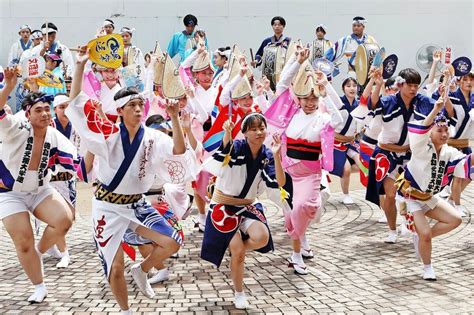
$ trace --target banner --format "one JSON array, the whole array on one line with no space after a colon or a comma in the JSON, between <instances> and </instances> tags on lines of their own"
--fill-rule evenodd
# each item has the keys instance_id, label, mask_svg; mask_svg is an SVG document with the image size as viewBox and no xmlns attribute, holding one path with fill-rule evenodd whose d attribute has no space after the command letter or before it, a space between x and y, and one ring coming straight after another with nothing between
<instances>
[{"instance_id":1,"label":"banner","mask_svg":"<svg viewBox=\"0 0 474 315\"><path fill-rule=\"evenodd\" d=\"M108 68L115 69L119 68L122 64L124 52L124 46L122 38L120 34L111 34L109 35L105 35L90 41L87 46L90 50L90 55L89 59L93 62L101 66Z\"/></svg>"},{"instance_id":2,"label":"banner","mask_svg":"<svg viewBox=\"0 0 474 315\"><path fill-rule=\"evenodd\" d=\"M21 70L22 76L24 79L31 78L37 78L42 76L45 70L45 61L43 57L39 56L33 56L31 57L23 60L21 64Z\"/></svg>"},{"instance_id":3,"label":"banner","mask_svg":"<svg viewBox=\"0 0 474 315\"><path fill-rule=\"evenodd\" d=\"M40 86L58 88L63 88L63 84L59 78L54 75L51 71L47 70L46 69L41 77L40 77L36 80L38 85Z\"/></svg>"}]
</instances>

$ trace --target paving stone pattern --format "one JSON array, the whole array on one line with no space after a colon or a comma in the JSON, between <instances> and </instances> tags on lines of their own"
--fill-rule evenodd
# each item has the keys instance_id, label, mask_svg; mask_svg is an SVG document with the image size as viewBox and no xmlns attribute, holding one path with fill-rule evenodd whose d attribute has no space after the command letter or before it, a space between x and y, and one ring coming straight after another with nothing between
<instances>
[{"instance_id":1,"label":"paving stone pattern","mask_svg":"<svg viewBox=\"0 0 474 315\"><path fill-rule=\"evenodd\" d=\"M364 199L364 192L359 190L352 193L356 205L345 206L339 193L333 194L325 208L320 224L311 227L308 234L315 256L313 260L307 262L310 272L308 276L297 276L285 263L291 252L290 238L284 232L282 212L268 202L266 214L271 226L276 249L274 253L267 254L249 253L246 259L245 287L251 306L247 313L288 314L340 313L356 314L397 313L401 314L420 313L474 313L474 230L470 218L474 211L474 188L472 184L463 195L463 201L471 213L464 218L461 226L449 234L434 240L433 249L433 264L438 277L437 282L428 282L421 279L422 263L416 262L411 237L402 237L397 244L391 245L381 242L386 232L386 225L377 222L383 212ZM0 313L13 314L92 314L117 313L119 309L104 279L100 262L94 251L89 213L80 213L68 237L73 262L68 269L55 269L56 260L50 257L45 258L46 283L49 294L44 303L30 306L26 300L33 288L20 267L11 241L4 228L0 227L1 254L0 259ZM247 312L234 309L228 255L219 269L199 258L202 235L194 229L192 217L185 220L186 243L179 253L180 257L169 261L172 271L170 280L162 284L155 285L156 298L148 299L140 293L132 283L129 268L132 262L127 257L126 266L126 278L129 284L129 294L132 310L137 313L186 314L243 314Z\"/></svg>"}]
</instances>

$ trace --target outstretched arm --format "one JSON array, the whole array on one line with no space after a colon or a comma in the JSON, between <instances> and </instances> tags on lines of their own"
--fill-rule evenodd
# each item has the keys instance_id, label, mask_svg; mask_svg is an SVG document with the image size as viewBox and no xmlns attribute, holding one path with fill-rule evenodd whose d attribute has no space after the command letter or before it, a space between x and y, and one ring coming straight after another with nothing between
<instances>
[{"instance_id":1,"label":"outstretched arm","mask_svg":"<svg viewBox=\"0 0 474 315\"><path fill-rule=\"evenodd\" d=\"M0 91L0 111L3 110L4 106L5 106L8 99L8 97L15 87L17 82L16 72L15 68L7 68L4 70L5 82L5 87L1 90Z\"/></svg>"},{"instance_id":2,"label":"outstretched arm","mask_svg":"<svg viewBox=\"0 0 474 315\"><path fill-rule=\"evenodd\" d=\"M70 98L71 100L75 98L81 92L82 88L82 84L83 76L85 65L89 58L89 50L88 48L84 46L77 57L76 65L72 81L70 94Z\"/></svg>"},{"instance_id":3,"label":"outstretched arm","mask_svg":"<svg viewBox=\"0 0 474 315\"><path fill-rule=\"evenodd\" d=\"M173 102L167 100L166 109L167 112L171 118L172 124L173 139L174 145L173 150L173 154L177 155L185 153L186 149L184 137L183 132L178 115L179 111L179 105L177 101Z\"/></svg>"}]
</instances>

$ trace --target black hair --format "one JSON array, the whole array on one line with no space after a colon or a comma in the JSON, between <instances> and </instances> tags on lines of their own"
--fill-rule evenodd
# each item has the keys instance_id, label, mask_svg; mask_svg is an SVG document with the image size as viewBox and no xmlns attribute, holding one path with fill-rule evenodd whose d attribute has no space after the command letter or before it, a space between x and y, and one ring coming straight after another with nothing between
<instances>
[{"instance_id":1,"label":"black hair","mask_svg":"<svg viewBox=\"0 0 474 315\"><path fill-rule=\"evenodd\" d=\"M21 105L22 109L22 110L27 111L27 107L31 107L37 103L39 102L36 100L43 97L47 95L46 94L42 92L29 92L24 98ZM48 103L51 104L51 102Z\"/></svg>"},{"instance_id":2,"label":"black hair","mask_svg":"<svg viewBox=\"0 0 474 315\"><path fill-rule=\"evenodd\" d=\"M384 87L387 88L388 88L395 84L395 80L394 78L390 78L386 80L384 84Z\"/></svg>"},{"instance_id":3,"label":"black hair","mask_svg":"<svg viewBox=\"0 0 474 315\"><path fill-rule=\"evenodd\" d=\"M113 29L115 29L115 26L113 20L109 19L105 19L104 21L109 21L110 22Z\"/></svg>"},{"instance_id":4,"label":"black hair","mask_svg":"<svg viewBox=\"0 0 474 315\"><path fill-rule=\"evenodd\" d=\"M320 31L324 33L325 35L326 33L326 32L324 28L320 26L319 26L316 28L316 32L319 32Z\"/></svg>"},{"instance_id":5,"label":"black hair","mask_svg":"<svg viewBox=\"0 0 474 315\"><path fill-rule=\"evenodd\" d=\"M41 29L48 27L46 28L51 29L58 31L58 29L54 23L50 22L48 22L46 26L46 23L43 23L41 27Z\"/></svg>"},{"instance_id":6,"label":"black hair","mask_svg":"<svg viewBox=\"0 0 474 315\"><path fill-rule=\"evenodd\" d=\"M259 127L262 122L263 122L265 126L266 127L267 127L267 123L265 117L260 113L249 113L244 119L242 123L241 128L242 133L244 133L256 122Z\"/></svg>"},{"instance_id":7,"label":"black hair","mask_svg":"<svg viewBox=\"0 0 474 315\"><path fill-rule=\"evenodd\" d=\"M148 127L152 125L153 124L160 124L166 121L162 115L156 114L147 118L145 125Z\"/></svg>"},{"instance_id":8,"label":"black hair","mask_svg":"<svg viewBox=\"0 0 474 315\"><path fill-rule=\"evenodd\" d=\"M133 87L127 87L120 89L114 96L114 101L115 101L121 98L131 95L139 94L139 92L137 88Z\"/></svg>"},{"instance_id":9,"label":"black hair","mask_svg":"<svg viewBox=\"0 0 474 315\"><path fill-rule=\"evenodd\" d=\"M184 26L192 25L195 26L198 24L198 20L197 20L196 16L195 16L191 14L187 14L183 19L183 22Z\"/></svg>"},{"instance_id":10,"label":"black hair","mask_svg":"<svg viewBox=\"0 0 474 315\"><path fill-rule=\"evenodd\" d=\"M283 25L284 28L286 26L286 22L284 18L280 16L276 16L272 18L271 22L271 26L273 26L275 21L279 20L278 21Z\"/></svg>"},{"instance_id":11,"label":"black hair","mask_svg":"<svg viewBox=\"0 0 474 315\"><path fill-rule=\"evenodd\" d=\"M347 77L342 83L342 90L344 90L344 88L347 84L351 82L351 81L355 83L357 87L358 84L355 78L351 77Z\"/></svg>"},{"instance_id":12,"label":"black hair","mask_svg":"<svg viewBox=\"0 0 474 315\"><path fill-rule=\"evenodd\" d=\"M400 71L399 76L403 78L407 84L418 84L418 86L421 82L421 77L420 75L415 69L411 68L407 68Z\"/></svg>"}]
</instances>

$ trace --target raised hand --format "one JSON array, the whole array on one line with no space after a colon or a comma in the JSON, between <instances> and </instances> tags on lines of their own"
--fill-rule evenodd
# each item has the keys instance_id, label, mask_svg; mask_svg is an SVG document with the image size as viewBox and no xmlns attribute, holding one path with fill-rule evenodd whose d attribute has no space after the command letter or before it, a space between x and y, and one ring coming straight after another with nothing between
<instances>
[{"instance_id":1,"label":"raised hand","mask_svg":"<svg viewBox=\"0 0 474 315\"><path fill-rule=\"evenodd\" d=\"M86 46L78 47L80 50L77 55L76 60L77 60L76 63L83 65L87 64L86 63L89 59L89 48Z\"/></svg>"},{"instance_id":2,"label":"raised hand","mask_svg":"<svg viewBox=\"0 0 474 315\"><path fill-rule=\"evenodd\" d=\"M436 50L433 52L432 59L433 57L433 62L436 63L440 62L442 57L442 51L440 50Z\"/></svg>"},{"instance_id":3,"label":"raised hand","mask_svg":"<svg viewBox=\"0 0 474 315\"><path fill-rule=\"evenodd\" d=\"M205 43L202 41L198 41L198 45L197 50L198 54L204 53L206 50Z\"/></svg>"},{"instance_id":4,"label":"raised hand","mask_svg":"<svg viewBox=\"0 0 474 315\"><path fill-rule=\"evenodd\" d=\"M191 120L190 113L186 111L183 110L181 113L181 125L184 131L189 131L191 127Z\"/></svg>"},{"instance_id":5,"label":"raised hand","mask_svg":"<svg viewBox=\"0 0 474 315\"><path fill-rule=\"evenodd\" d=\"M277 133L276 133L272 135L273 140L271 149L274 156L274 157L279 158L280 156L281 148L282 144L281 139L281 135Z\"/></svg>"},{"instance_id":6,"label":"raised hand","mask_svg":"<svg viewBox=\"0 0 474 315\"><path fill-rule=\"evenodd\" d=\"M4 68L5 85L10 87L14 87L15 86L17 82L16 67L9 67L5 69Z\"/></svg>"},{"instance_id":7,"label":"raised hand","mask_svg":"<svg viewBox=\"0 0 474 315\"><path fill-rule=\"evenodd\" d=\"M256 87L256 91L259 96L263 94L264 86L264 84L262 82L258 81L256 83L255 81Z\"/></svg>"},{"instance_id":8,"label":"raised hand","mask_svg":"<svg viewBox=\"0 0 474 315\"><path fill-rule=\"evenodd\" d=\"M187 85L185 88L185 92L188 97L190 98L194 98L194 87L190 85Z\"/></svg>"},{"instance_id":9,"label":"raised hand","mask_svg":"<svg viewBox=\"0 0 474 315\"><path fill-rule=\"evenodd\" d=\"M231 135L233 130L235 126L235 125L230 118L228 120L223 123L223 129L230 137Z\"/></svg>"},{"instance_id":10,"label":"raised hand","mask_svg":"<svg viewBox=\"0 0 474 315\"><path fill-rule=\"evenodd\" d=\"M166 107L165 109L168 114L172 117L178 117L178 115L180 111L179 104L177 100L170 99L166 99Z\"/></svg>"},{"instance_id":11,"label":"raised hand","mask_svg":"<svg viewBox=\"0 0 474 315\"><path fill-rule=\"evenodd\" d=\"M270 89L270 81L266 76L262 76L262 79L261 80L264 86L264 90L267 91L271 90Z\"/></svg>"},{"instance_id":12,"label":"raised hand","mask_svg":"<svg viewBox=\"0 0 474 315\"><path fill-rule=\"evenodd\" d=\"M305 61L309 58L310 54L310 49L307 47L303 48L302 48L297 51L297 59L298 63L302 64Z\"/></svg>"}]
</instances>

